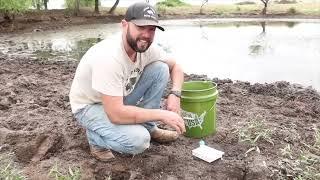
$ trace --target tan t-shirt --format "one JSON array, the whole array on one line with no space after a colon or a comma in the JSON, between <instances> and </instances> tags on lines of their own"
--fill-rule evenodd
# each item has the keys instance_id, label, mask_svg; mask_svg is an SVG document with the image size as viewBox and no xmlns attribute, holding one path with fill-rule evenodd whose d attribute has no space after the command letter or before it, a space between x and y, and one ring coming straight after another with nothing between
<instances>
[{"instance_id":1,"label":"tan t-shirt","mask_svg":"<svg viewBox=\"0 0 320 180\"><path fill-rule=\"evenodd\" d=\"M126 53L121 39L106 39L91 47L82 58L78 66L74 77L69 95L71 107L73 113L89 104L100 103L102 102L101 94L113 96L125 96L131 93L140 77L145 66L154 61L166 61L168 58L166 53L154 43L150 47L146 52L137 54L137 59L135 63L131 61Z\"/></svg>"}]
</instances>

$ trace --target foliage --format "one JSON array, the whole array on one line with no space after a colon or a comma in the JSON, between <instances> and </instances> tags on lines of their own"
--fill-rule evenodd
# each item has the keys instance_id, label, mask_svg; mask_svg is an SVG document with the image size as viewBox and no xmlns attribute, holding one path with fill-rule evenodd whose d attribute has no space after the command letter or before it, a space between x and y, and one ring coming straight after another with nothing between
<instances>
[{"instance_id":1,"label":"foliage","mask_svg":"<svg viewBox=\"0 0 320 180\"><path fill-rule=\"evenodd\" d=\"M284 149L280 149L281 154L283 158L278 162L278 164L281 170L278 175L281 179L285 179L291 177L290 179L299 180L316 180L320 179L320 130L315 127L315 142L311 145L305 144L304 142L300 142L302 146L297 146L294 150L288 143ZM298 147L303 147L299 149ZM296 152L296 154L293 153Z\"/></svg>"},{"instance_id":2,"label":"foliage","mask_svg":"<svg viewBox=\"0 0 320 180\"><path fill-rule=\"evenodd\" d=\"M297 14L297 10L293 7L292 7L288 9L287 13L292 15Z\"/></svg>"},{"instance_id":3,"label":"foliage","mask_svg":"<svg viewBox=\"0 0 320 180\"><path fill-rule=\"evenodd\" d=\"M47 4L49 0L32 0L32 6L37 9L39 10L45 8L46 4L46 2Z\"/></svg>"},{"instance_id":4,"label":"foliage","mask_svg":"<svg viewBox=\"0 0 320 180\"><path fill-rule=\"evenodd\" d=\"M76 167L71 168L70 166L68 169L68 170L67 174L62 173L59 169L58 166L57 162L51 169L48 175L56 180L77 180L81 179L81 173L80 168Z\"/></svg>"},{"instance_id":5,"label":"foliage","mask_svg":"<svg viewBox=\"0 0 320 180\"><path fill-rule=\"evenodd\" d=\"M93 0L80 0L80 6L83 7L90 7L94 6L95 1ZM65 4L68 9L74 9L76 0L65 0Z\"/></svg>"},{"instance_id":6,"label":"foliage","mask_svg":"<svg viewBox=\"0 0 320 180\"><path fill-rule=\"evenodd\" d=\"M251 120L246 126L238 130L239 134L239 141L242 142L247 142L251 145L257 145L257 143L259 139L263 139L272 144L273 144L273 142L271 138L271 133L272 131L265 126L264 121L265 120Z\"/></svg>"},{"instance_id":7,"label":"foliage","mask_svg":"<svg viewBox=\"0 0 320 180\"><path fill-rule=\"evenodd\" d=\"M31 0L0 0L0 13L3 13L5 17L5 18L9 18L10 13L12 15L22 12L26 11L31 5Z\"/></svg>"},{"instance_id":8,"label":"foliage","mask_svg":"<svg viewBox=\"0 0 320 180\"><path fill-rule=\"evenodd\" d=\"M16 169L12 160L12 154L7 154L3 155L0 155L0 179L9 180L21 180L26 179L22 174L21 176L21 172Z\"/></svg>"},{"instance_id":9,"label":"foliage","mask_svg":"<svg viewBox=\"0 0 320 180\"><path fill-rule=\"evenodd\" d=\"M242 1L234 4L239 5L251 5L249 4L253 5L251 4L257 4L255 2L251 1Z\"/></svg>"},{"instance_id":10,"label":"foliage","mask_svg":"<svg viewBox=\"0 0 320 180\"><path fill-rule=\"evenodd\" d=\"M160 6L171 7L175 7L187 5L187 4L179 0L166 0L156 3L156 6Z\"/></svg>"},{"instance_id":11,"label":"foliage","mask_svg":"<svg viewBox=\"0 0 320 180\"><path fill-rule=\"evenodd\" d=\"M295 0L277 0L279 1L274 1L275 3L280 4L294 4L298 2Z\"/></svg>"},{"instance_id":12,"label":"foliage","mask_svg":"<svg viewBox=\"0 0 320 180\"><path fill-rule=\"evenodd\" d=\"M264 123L266 121L262 120L257 120L253 119L255 120L250 120L245 126L238 129L234 132L238 133L239 141L240 142L244 142L248 143L251 147L245 154L247 154L252 151L255 150L258 152L260 152L260 150L258 146L258 141L262 141L263 140L268 142L273 145L274 145L273 141L271 138L272 130L267 128Z\"/></svg>"}]
</instances>

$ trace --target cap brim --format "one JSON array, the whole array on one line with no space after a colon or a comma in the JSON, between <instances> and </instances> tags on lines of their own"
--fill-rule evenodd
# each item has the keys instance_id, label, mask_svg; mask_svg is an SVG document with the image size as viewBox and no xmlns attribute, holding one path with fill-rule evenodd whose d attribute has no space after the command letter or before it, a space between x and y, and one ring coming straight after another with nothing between
<instances>
[{"instance_id":1,"label":"cap brim","mask_svg":"<svg viewBox=\"0 0 320 180\"><path fill-rule=\"evenodd\" d=\"M162 31L165 31L165 29L156 22L151 20L139 19L135 19L130 21L131 22L138 26L147 26L149 25L154 26L158 28Z\"/></svg>"}]
</instances>

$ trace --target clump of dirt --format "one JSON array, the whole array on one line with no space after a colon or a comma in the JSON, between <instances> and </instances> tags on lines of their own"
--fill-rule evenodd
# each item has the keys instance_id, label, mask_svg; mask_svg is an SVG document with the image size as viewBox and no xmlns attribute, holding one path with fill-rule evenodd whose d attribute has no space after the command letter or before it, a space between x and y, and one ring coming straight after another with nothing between
<instances>
[{"instance_id":1,"label":"clump of dirt","mask_svg":"<svg viewBox=\"0 0 320 180\"><path fill-rule=\"evenodd\" d=\"M304 173L292 169L302 150L308 150L319 157L319 150L314 146L316 142L315 129L320 129L320 96L318 92L312 89L307 89L284 82L278 82L270 84L251 84L247 82L215 79L210 79L203 75L186 75L186 80L209 80L218 84L219 96L217 103L217 134L204 138L207 145L225 152L223 159L211 163L207 163L192 156L191 151L199 146L199 139L192 139L181 136L178 141L168 144L160 144L153 142L148 150L134 157L117 154L114 161L106 163L95 160L90 154L84 130L77 124L71 112L68 96L70 86L78 62L72 61L59 62L43 61L26 57L8 57L0 54L0 154L14 152L14 159L25 175L31 179L47 179L50 170L56 163L63 173L67 173L69 167L79 167L83 179L237 179L272 179L297 177ZM319 173L319 163L312 166ZM284 151L288 144L292 151ZM304 171L305 166L301 163L299 167Z\"/></svg>"}]
</instances>

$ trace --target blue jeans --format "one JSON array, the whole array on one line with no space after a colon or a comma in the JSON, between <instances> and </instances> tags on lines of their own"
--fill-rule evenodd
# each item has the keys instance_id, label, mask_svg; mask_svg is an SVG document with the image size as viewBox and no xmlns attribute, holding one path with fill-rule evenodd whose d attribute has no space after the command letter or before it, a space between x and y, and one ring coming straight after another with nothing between
<instances>
[{"instance_id":1,"label":"blue jeans","mask_svg":"<svg viewBox=\"0 0 320 180\"><path fill-rule=\"evenodd\" d=\"M122 153L133 154L137 154L142 152L150 146L150 132L154 131L157 127L155 122L151 121L143 124L121 125L111 123L106 113L105 112L102 104L91 104L93 105L88 105L75 113L75 116L77 120L82 126L86 128L86 134L90 145L113 150ZM133 105L150 109L159 109L161 99L169 79L169 69L167 64L160 61L157 61L150 64L145 67L142 74L133 91L129 95L124 97L124 105Z\"/></svg>"}]
</instances>

